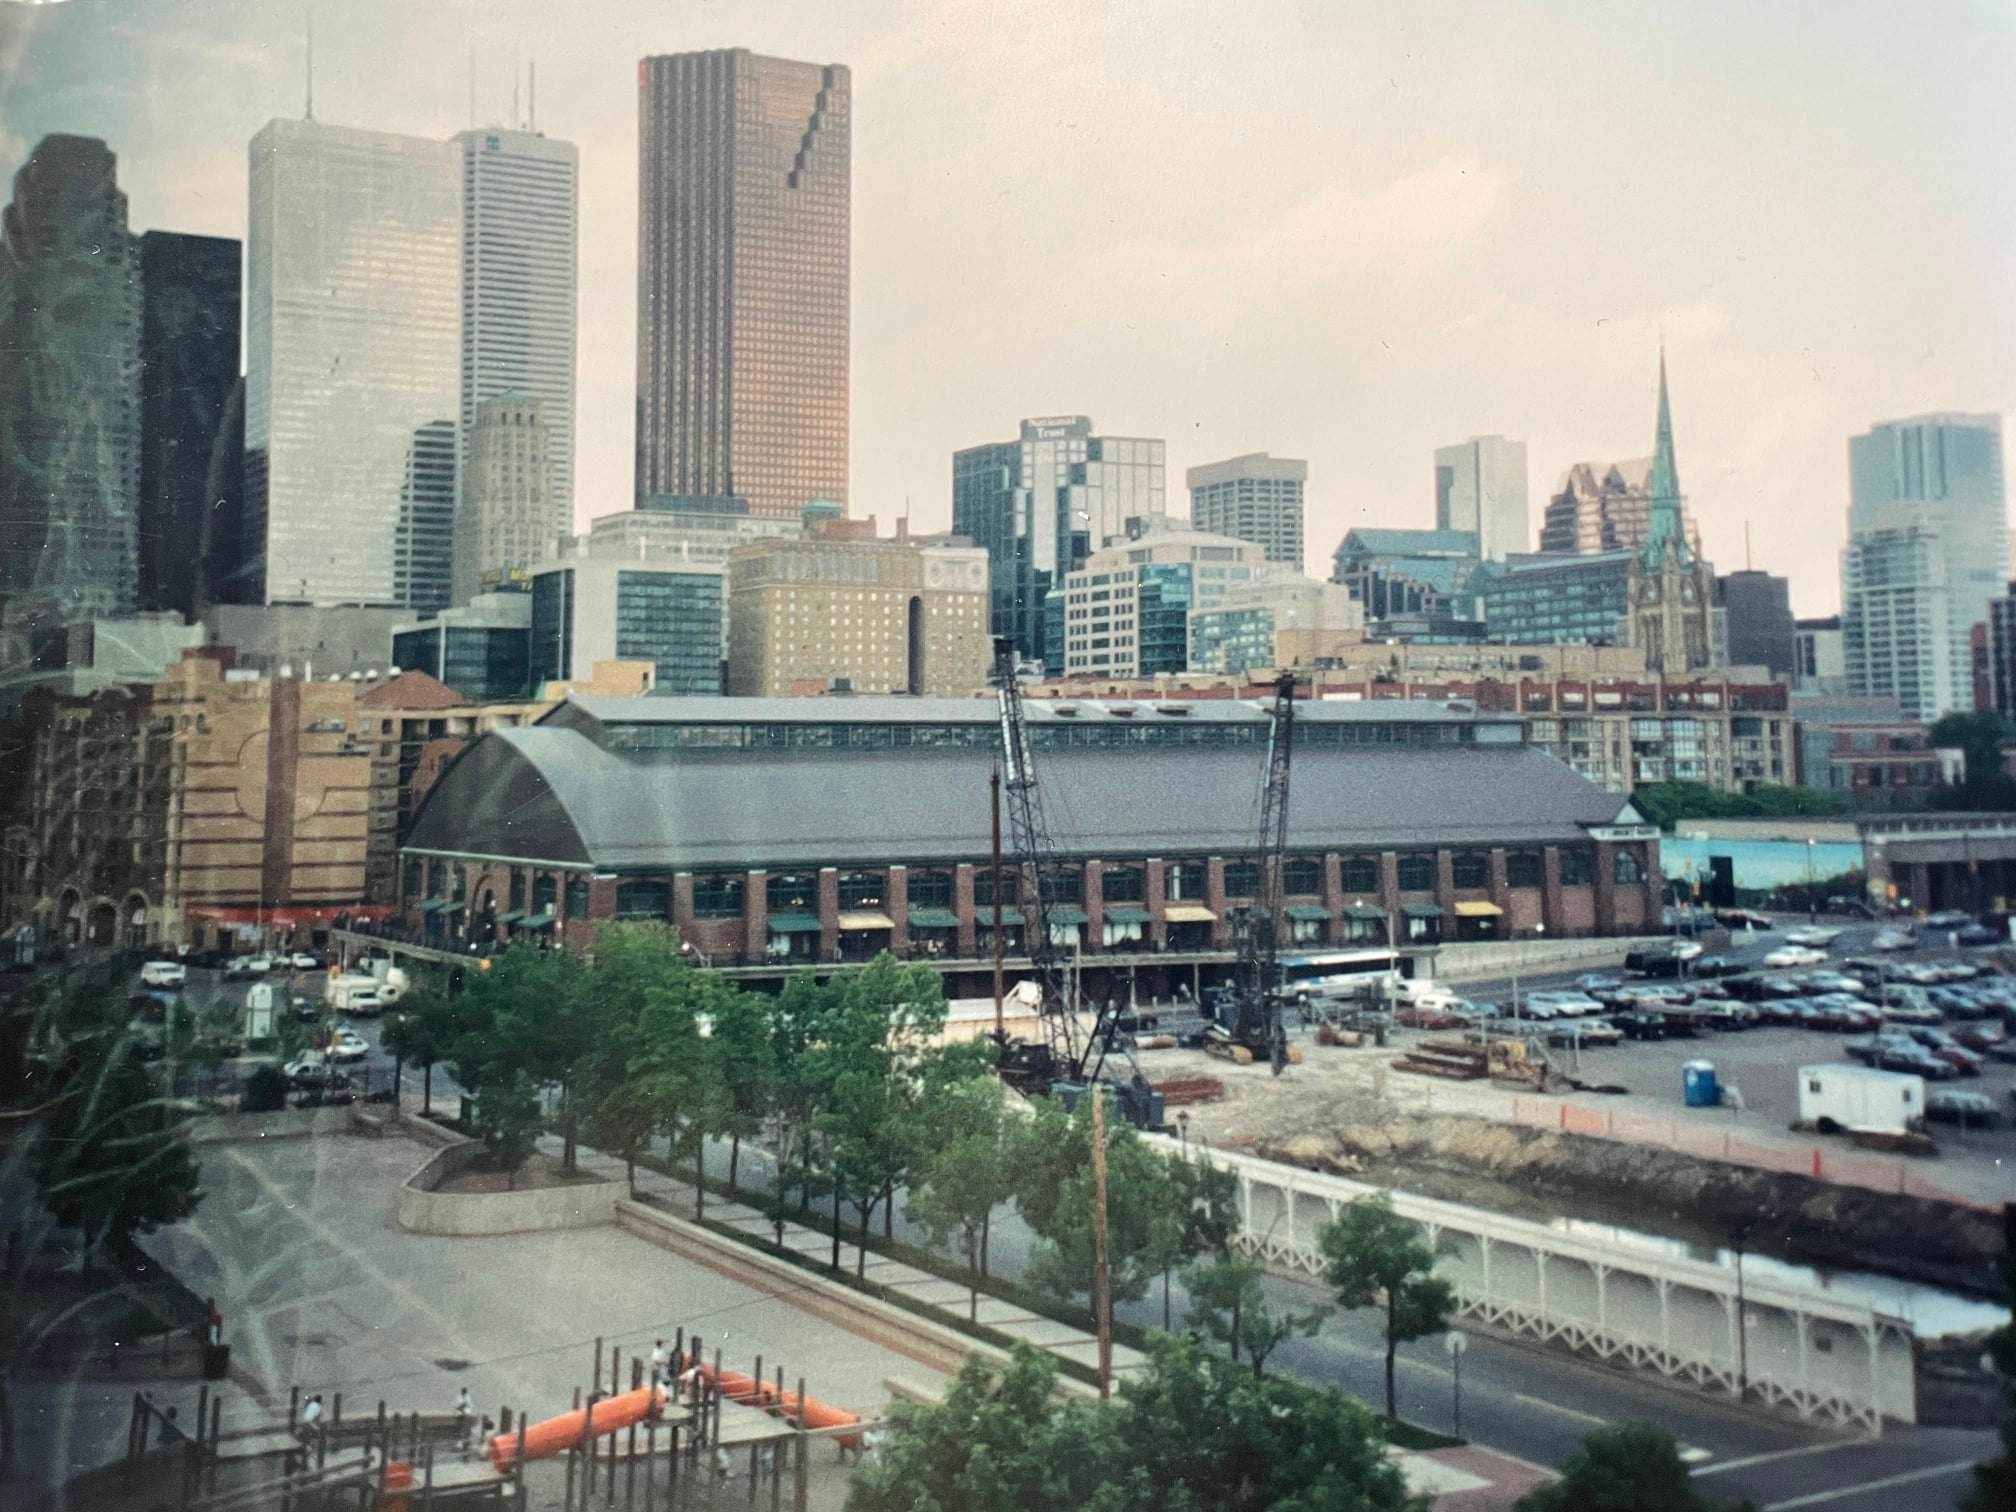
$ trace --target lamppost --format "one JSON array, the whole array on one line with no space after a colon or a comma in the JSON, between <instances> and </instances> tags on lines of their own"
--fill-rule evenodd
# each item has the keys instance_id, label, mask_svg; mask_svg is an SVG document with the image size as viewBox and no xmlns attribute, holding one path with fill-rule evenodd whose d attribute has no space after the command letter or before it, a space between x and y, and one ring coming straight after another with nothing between
<instances>
[{"instance_id":1,"label":"lamppost","mask_svg":"<svg viewBox=\"0 0 2016 1512\"><path fill-rule=\"evenodd\" d=\"M1512 1015L1516 1024L1521 1018L1519 975L1519 957L1516 948L1518 942L1516 928L1511 934L1515 949L1512 960ZM1533 934L1536 939L1545 935L1545 926L1543 922L1534 925Z\"/></svg>"},{"instance_id":2,"label":"lamppost","mask_svg":"<svg viewBox=\"0 0 2016 1512\"><path fill-rule=\"evenodd\" d=\"M1815 894L1815 838L1809 835L1806 840L1807 872L1807 890L1809 910L1809 923L1817 922L1817 900Z\"/></svg>"},{"instance_id":3,"label":"lamppost","mask_svg":"<svg viewBox=\"0 0 2016 1512\"><path fill-rule=\"evenodd\" d=\"M697 959L704 968L712 969L711 957L697 947L690 941L681 941L681 954L691 956Z\"/></svg>"},{"instance_id":4,"label":"lamppost","mask_svg":"<svg viewBox=\"0 0 2016 1512\"><path fill-rule=\"evenodd\" d=\"M1467 1334L1453 1330L1446 1334L1444 1340L1445 1348L1451 1360L1453 1392L1453 1436L1460 1438L1462 1434L1461 1423L1461 1397L1460 1382L1461 1360L1467 1349Z\"/></svg>"},{"instance_id":5,"label":"lamppost","mask_svg":"<svg viewBox=\"0 0 2016 1512\"><path fill-rule=\"evenodd\" d=\"M1179 1109L1176 1118L1179 1130L1179 1137L1183 1156L1187 1160L1187 1137L1191 1116L1187 1109Z\"/></svg>"}]
</instances>

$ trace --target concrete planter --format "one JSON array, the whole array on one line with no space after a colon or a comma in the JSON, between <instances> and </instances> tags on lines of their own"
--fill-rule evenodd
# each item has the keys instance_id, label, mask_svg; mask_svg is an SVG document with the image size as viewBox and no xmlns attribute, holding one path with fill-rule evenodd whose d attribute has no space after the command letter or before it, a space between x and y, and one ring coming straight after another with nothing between
<instances>
[{"instance_id":1,"label":"concrete planter","mask_svg":"<svg viewBox=\"0 0 2016 1512\"><path fill-rule=\"evenodd\" d=\"M483 1153L481 1145L467 1140L450 1145L435 1153L399 1187L394 1218L400 1228L416 1233L470 1237L590 1227L614 1222L616 1202L625 1193L621 1183L599 1180L518 1191L472 1193L437 1190L444 1181L468 1169Z\"/></svg>"}]
</instances>

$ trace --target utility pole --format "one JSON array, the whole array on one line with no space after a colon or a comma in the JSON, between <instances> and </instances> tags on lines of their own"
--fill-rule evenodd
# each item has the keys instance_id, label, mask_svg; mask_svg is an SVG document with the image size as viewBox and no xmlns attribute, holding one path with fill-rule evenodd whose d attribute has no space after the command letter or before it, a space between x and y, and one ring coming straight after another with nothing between
<instances>
[{"instance_id":1,"label":"utility pole","mask_svg":"<svg viewBox=\"0 0 2016 1512\"><path fill-rule=\"evenodd\" d=\"M1094 1192L1093 1230L1095 1258L1094 1305L1097 1334L1097 1370L1099 1394L1102 1400L1107 1399L1111 1389L1112 1337L1110 1275L1108 1259L1106 1154L1104 1149L1103 1090L1097 1083L1090 1083L1085 1093L1091 1100L1092 1163Z\"/></svg>"},{"instance_id":2,"label":"utility pole","mask_svg":"<svg viewBox=\"0 0 2016 1512\"><path fill-rule=\"evenodd\" d=\"M1005 1044L1003 969L1003 923L1001 818L1001 770L996 764L990 776L990 791L992 824L991 885L994 911L992 980L994 1004L995 1034L997 1043Z\"/></svg>"}]
</instances>

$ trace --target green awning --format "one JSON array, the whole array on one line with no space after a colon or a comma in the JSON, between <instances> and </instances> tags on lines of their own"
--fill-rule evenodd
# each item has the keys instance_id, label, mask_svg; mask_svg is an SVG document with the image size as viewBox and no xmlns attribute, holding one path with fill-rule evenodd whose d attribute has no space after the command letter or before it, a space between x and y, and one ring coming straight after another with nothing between
<instances>
[{"instance_id":1,"label":"green awning","mask_svg":"<svg viewBox=\"0 0 2016 1512\"><path fill-rule=\"evenodd\" d=\"M1304 921L1324 921L1330 918L1330 910L1320 905L1291 905L1285 911L1289 920Z\"/></svg>"},{"instance_id":2,"label":"green awning","mask_svg":"<svg viewBox=\"0 0 2016 1512\"><path fill-rule=\"evenodd\" d=\"M950 910L939 908L911 908L908 915L908 925L913 928L956 928L959 922L956 913Z\"/></svg>"},{"instance_id":3,"label":"green awning","mask_svg":"<svg viewBox=\"0 0 2016 1512\"><path fill-rule=\"evenodd\" d=\"M524 919L518 927L527 930L542 930L552 927L555 922L555 915L550 912L544 912Z\"/></svg>"},{"instance_id":4,"label":"green awning","mask_svg":"<svg viewBox=\"0 0 2016 1512\"><path fill-rule=\"evenodd\" d=\"M976 908L976 920L980 923L997 926L1022 926L1026 923L1022 907L1015 903L1004 907L984 906Z\"/></svg>"},{"instance_id":5,"label":"green awning","mask_svg":"<svg viewBox=\"0 0 2016 1512\"><path fill-rule=\"evenodd\" d=\"M1386 911L1376 905L1355 902L1345 905L1344 911L1347 916L1354 919L1384 920L1387 916Z\"/></svg>"},{"instance_id":6,"label":"green awning","mask_svg":"<svg viewBox=\"0 0 2016 1512\"><path fill-rule=\"evenodd\" d=\"M1442 911L1439 906L1424 904L1411 904L1403 906L1402 912L1408 917L1413 918L1440 918Z\"/></svg>"},{"instance_id":7,"label":"green awning","mask_svg":"<svg viewBox=\"0 0 2016 1512\"><path fill-rule=\"evenodd\" d=\"M497 923L507 926L514 925L526 917L522 911L513 911L499 917Z\"/></svg>"},{"instance_id":8,"label":"green awning","mask_svg":"<svg viewBox=\"0 0 2016 1512\"><path fill-rule=\"evenodd\" d=\"M1053 905L1048 911L1048 921L1052 926L1067 925L1083 925L1089 922L1089 915L1082 907L1059 905Z\"/></svg>"},{"instance_id":9,"label":"green awning","mask_svg":"<svg viewBox=\"0 0 2016 1512\"><path fill-rule=\"evenodd\" d=\"M1152 921L1149 910L1134 906L1107 906L1102 913L1106 923L1133 924L1146 924Z\"/></svg>"},{"instance_id":10,"label":"green awning","mask_svg":"<svg viewBox=\"0 0 2016 1512\"><path fill-rule=\"evenodd\" d=\"M452 900L440 898L431 898L420 904L420 912L424 914L432 914L451 906Z\"/></svg>"},{"instance_id":11,"label":"green awning","mask_svg":"<svg viewBox=\"0 0 2016 1512\"><path fill-rule=\"evenodd\" d=\"M819 933L821 928L820 920L813 913L771 913L767 920L768 929L772 934Z\"/></svg>"}]
</instances>

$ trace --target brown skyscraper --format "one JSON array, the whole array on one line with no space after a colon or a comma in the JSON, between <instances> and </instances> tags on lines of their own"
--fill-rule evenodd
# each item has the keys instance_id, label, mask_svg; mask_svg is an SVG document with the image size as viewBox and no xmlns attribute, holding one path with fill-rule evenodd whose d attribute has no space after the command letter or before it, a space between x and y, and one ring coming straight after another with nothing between
<instances>
[{"instance_id":1,"label":"brown skyscraper","mask_svg":"<svg viewBox=\"0 0 2016 1512\"><path fill-rule=\"evenodd\" d=\"M640 210L636 489L640 502L653 496L743 496L756 514L795 516L811 499L848 500L851 85L847 68L769 58L738 49L647 58L640 66Z\"/></svg>"}]
</instances>

